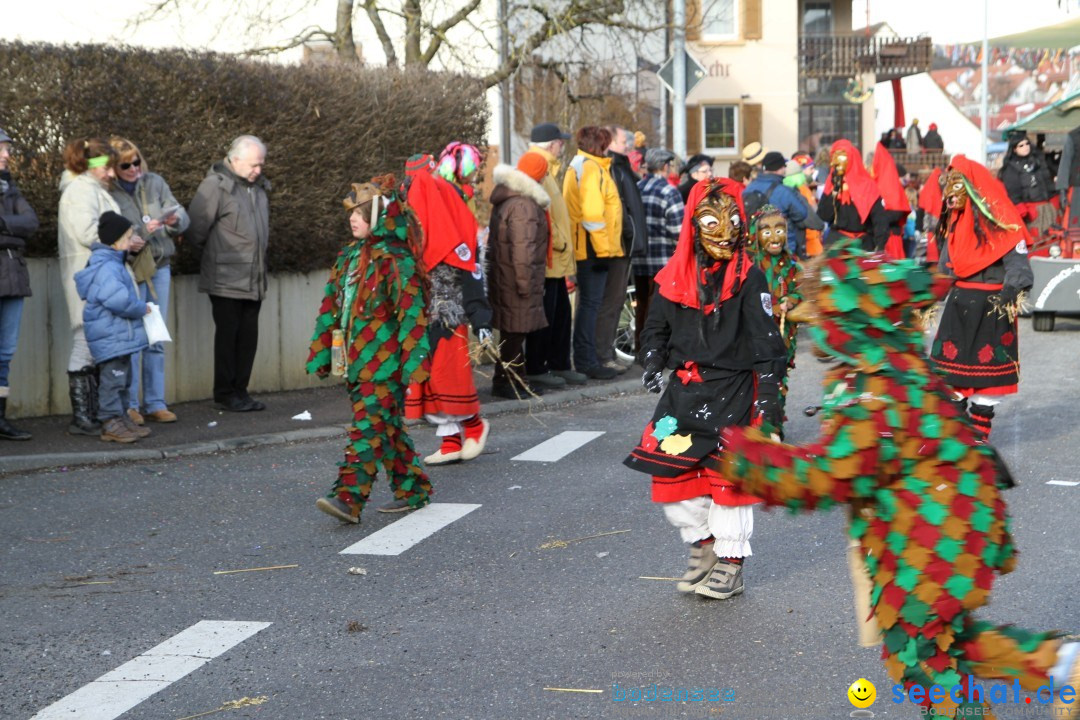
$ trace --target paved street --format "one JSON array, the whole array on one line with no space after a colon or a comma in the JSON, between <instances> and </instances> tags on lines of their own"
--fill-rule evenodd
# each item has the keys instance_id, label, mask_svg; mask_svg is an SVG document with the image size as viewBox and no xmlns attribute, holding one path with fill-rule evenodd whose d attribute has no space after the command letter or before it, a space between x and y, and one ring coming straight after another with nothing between
<instances>
[{"instance_id":1,"label":"paved street","mask_svg":"<svg viewBox=\"0 0 1080 720\"><path fill-rule=\"evenodd\" d=\"M180 720L246 697L265 701L209 716L291 720L392 718L515 719L718 717L751 720L842 718L851 711L846 688L861 676L877 685L876 717L915 718L912 706L895 705L877 650L857 647L842 511L804 516L758 513L745 595L724 602L680 595L666 579L684 571L685 550L648 496L648 480L619 464L653 411L656 396L632 394L555 410L494 418L490 452L467 464L431 469L436 505L408 516L367 513L361 527L342 526L312 507L331 482L343 441L334 439L147 462L0 477L0 719L60 717ZM1007 494L1020 556L1018 571L999 580L985 618L1035 628L1079 630L1080 492L1080 483L1079 322L1060 319L1055 333L1035 333L1023 321L1021 394L1002 403L993 434L1021 485ZM788 406L790 439L798 443L814 437L817 421L800 413L819 396L820 369L803 344ZM617 702L620 689L652 685L731 690L729 703ZM414 437L425 455L436 447L430 428L415 428ZM579 431L532 453L547 459L513 459L569 430ZM401 554L341 554L368 536L367 550ZM386 483L379 481L372 505L389 498ZM553 444L565 449L583 443L561 458L546 452ZM214 572L291 565L296 567L229 574ZM114 709L91 716L88 701Z\"/></svg>"}]
</instances>

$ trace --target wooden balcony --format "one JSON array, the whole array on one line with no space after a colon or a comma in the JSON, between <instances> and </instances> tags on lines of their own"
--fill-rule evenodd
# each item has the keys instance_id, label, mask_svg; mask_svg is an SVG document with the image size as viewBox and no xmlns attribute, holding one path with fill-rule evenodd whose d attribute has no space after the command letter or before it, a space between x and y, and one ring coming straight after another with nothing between
<instances>
[{"instance_id":1,"label":"wooden balcony","mask_svg":"<svg viewBox=\"0 0 1080 720\"><path fill-rule=\"evenodd\" d=\"M951 154L947 154L942 151L932 150L927 150L917 153L912 153L905 150L895 149L889 149L895 163L904 166L910 173L917 174L920 170L928 174L935 168L945 169L951 161Z\"/></svg>"},{"instance_id":2,"label":"wooden balcony","mask_svg":"<svg viewBox=\"0 0 1080 720\"><path fill-rule=\"evenodd\" d=\"M885 38L854 35L807 35L799 37L799 69L802 77L825 78L849 78L864 72L874 72L878 82L928 72L931 68L933 50L930 38Z\"/></svg>"}]
</instances>

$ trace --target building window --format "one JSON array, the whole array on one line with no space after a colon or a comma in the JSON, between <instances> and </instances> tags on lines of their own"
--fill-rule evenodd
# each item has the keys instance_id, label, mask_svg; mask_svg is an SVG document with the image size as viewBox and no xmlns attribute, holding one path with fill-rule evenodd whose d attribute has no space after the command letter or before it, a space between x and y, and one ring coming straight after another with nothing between
<instances>
[{"instance_id":1,"label":"building window","mask_svg":"<svg viewBox=\"0 0 1080 720\"><path fill-rule=\"evenodd\" d=\"M803 35L826 35L832 33L832 0L805 0L803 19Z\"/></svg>"},{"instance_id":2,"label":"building window","mask_svg":"<svg viewBox=\"0 0 1080 720\"><path fill-rule=\"evenodd\" d=\"M701 32L702 40L708 41L737 39L738 29L736 19L738 0L702 0L702 15Z\"/></svg>"},{"instance_id":3,"label":"building window","mask_svg":"<svg viewBox=\"0 0 1080 720\"><path fill-rule=\"evenodd\" d=\"M704 133L703 152L733 153L738 149L738 105L713 105L703 107L703 129Z\"/></svg>"},{"instance_id":4,"label":"building window","mask_svg":"<svg viewBox=\"0 0 1080 720\"><path fill-rule=\"evenodd\" d=\"M799 124L800 148L815 152L820 149L830 147L832 143L841 138L849 139L857 148L861 145L861 105L844 104L823 104L801 105L799 112Z\"/></svg>"}]
</instances>

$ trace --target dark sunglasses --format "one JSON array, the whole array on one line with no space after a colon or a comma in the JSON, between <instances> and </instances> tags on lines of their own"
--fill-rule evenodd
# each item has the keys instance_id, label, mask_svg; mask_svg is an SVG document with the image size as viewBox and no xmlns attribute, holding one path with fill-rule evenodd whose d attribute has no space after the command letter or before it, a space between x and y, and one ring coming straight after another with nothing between
<instances>
[{"instance_id":1,"label":"dark sunglasses","mask_svg":"<svg viewBox=\"0 0 1080 720\"><path fill-rule=\"evenodd\" d=\"M119 169L124 171L128 170L132 167L141 167L141 158L136 157L132 162L128 163L122 163L119 165Z\"/></svg>"}]
</instances>

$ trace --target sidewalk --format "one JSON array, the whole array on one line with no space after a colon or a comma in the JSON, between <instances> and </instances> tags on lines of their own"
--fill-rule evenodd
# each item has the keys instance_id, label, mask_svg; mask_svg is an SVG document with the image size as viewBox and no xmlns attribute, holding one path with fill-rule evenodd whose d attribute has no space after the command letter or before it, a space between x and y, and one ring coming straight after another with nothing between
<instances>
[{"instance_id":1,"label":"sidewalk","mask_svg":"<svg viewBox=\"0 0 1080 720\"><path fill-rule=\"evenodd\" d=\"M138 460L153 460L186 455L204 454L252 446L341 436L353 417L344 387L332 386L275 393L254 394L268 406L263 412L234 413L218 410L210 400L178 404L170 407L178 416L178 422L169 424L146 423L153 435L130 445L106 443L95 437L69 435L66 431L70 416L12 418L18 427L32 433L34 438L26 442L0 441L0 474L43 469ZM636 367L612 381L593 381L583 386L574 386L525 401L496 398L490 394L491 380L474 372L484 416L548 408L562 404L641 391L640 369ZM292 418L305 411L310 412L311 420L296 420Z\"/></svg>"}]
</instances>

